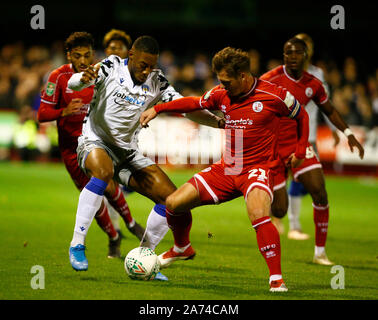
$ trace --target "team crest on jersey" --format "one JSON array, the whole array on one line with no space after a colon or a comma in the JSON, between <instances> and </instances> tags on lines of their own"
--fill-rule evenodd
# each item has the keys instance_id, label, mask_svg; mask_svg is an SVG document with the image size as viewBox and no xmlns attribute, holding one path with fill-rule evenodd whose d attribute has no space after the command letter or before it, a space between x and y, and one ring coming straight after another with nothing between
<instances>
[{"instance_id":1,"label":"team crest on jersey","mask_svg":"<svg viewBox=\"0 0 378 320\"><path fill-rule=\"evenodd\" d=\"M253 111L257 112L261 112L263 109L263 104L259 101L255 102L252 105L252 107Z\"/></svg>"},{"instance_id":2,"label":"team crest on jersey","mask_svg":"<svg viewBox=\"0 0 378 320\"><path fill-rule=\"evenodd\" d=\"M54 94L55 90L56 84L51 82L48 82L46 88L46 93L48 96L52 96Z\"/></svg>"},{"instance_id":3,"label":"team crest on jersey","mask_svg":"<svg viewBox=\"0 0 378 320\"><path fill-rule=\"evenodd\" d=\"M310 98L313 94L313 91L311 87L307 87L305 91L306 96Z\"/></svg>"},{"instance_id":4,"label":"team crest on jersey","mask_svg":"<svg viewBox=\"0 0 378 320\"><path fill-rule=\"evenodd\" d=\"M141 87L143 92L146 93L149 91L149 86L144 84L145 85L141 85L143 86Z\"/></svg>"},{"instance_id":5,"label":"team crest on jersey","mask_svg":"<svg viewBox=\"0 0 378 320\"><path fill-rule=\"evenodd\" d=\"M228 108L224 105L221 105L221 111L224 113L226 113L226 108Z\"/></svg>"}]
</instances>

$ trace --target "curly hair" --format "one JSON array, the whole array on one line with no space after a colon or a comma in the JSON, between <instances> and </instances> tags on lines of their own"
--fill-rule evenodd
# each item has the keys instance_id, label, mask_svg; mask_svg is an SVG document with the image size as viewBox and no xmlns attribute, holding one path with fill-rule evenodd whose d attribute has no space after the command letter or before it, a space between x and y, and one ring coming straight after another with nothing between
<instances>
[{"instance_id":1,"label":"curly hair","mask_svg":"<svg viewBox=\"0 0 378 320\"><path fill-rule=\"evenodd\" d=\"M132 44L132 40L130 36L128 34L121 30L115 29L113 29L106 33L103 40L103 47L106 48L108 47L111 41L116 40L122 41L124 43L128 50L130 50Z\"/></svg>"},{"instance_id":2,"label":"curly hair","mask_svg":"<svg viewBox=\"0 0 378 320\"><path fill-rule=\"evenodd\" d=\"M213 72L218 73L224 69L228 75L236 78L241 72L250 72L250 59L248 53L241 49L237 49L230 47L226 47L215 54L212 60L212 68Z\"/></svg>"},{"instance_id":3,"label":"curly hair","mask_svg":"<svg viewBox=\"0 0 378 320\"><path fill-rule=\"evenodd\" d=\"M92 35L90 33L86 32L74 32L67 38L64 44L64 49L65 47L66 52L69 52L74 48L82 46L88 46L92 48L94 48L94 39Z\"/></svg>"}]
</instances>

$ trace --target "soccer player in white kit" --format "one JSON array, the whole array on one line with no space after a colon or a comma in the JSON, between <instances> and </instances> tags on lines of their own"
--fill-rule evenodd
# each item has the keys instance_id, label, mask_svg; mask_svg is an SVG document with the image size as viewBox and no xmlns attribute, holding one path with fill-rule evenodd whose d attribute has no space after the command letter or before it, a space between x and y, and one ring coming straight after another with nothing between
<instances>
[{"instance_id":1,"label":"soccer player in white kit","mask_svg":"<svg viewBox=\"0 0 378 320\"><path fill-rule=\"evenodd\" d=\"M95 84L95 90L88 114L84 120L82 134L79 138L78 151L78 160L81 167L91 179L80 194L73 237L69 251L71 265L75 270L84 271L88 269L88 261L85 255L85 238L94 215L101 203L105 189L113 187L109 182L112 178L154 201L156 205L149 215L146 230L148 243L142 244L154 249L169 229L165 217L165 201L168 196L175 191L176 187L164 172L150 159L142 155L138 149L138 134L141 128L139 121L142 112L153 106L160 101L167 102L182 97L169 83L162 72L154 68L158 59L159 48L156 40L148 36L144 36L136 39L130 51L128 59L122 59L114 55L110 56L94 67L89 67L85 72L74 74L67 84L70 89L78 91L91 85ZM223 120L209 112L204 110L190 117L200 123L215 127L223 126Z\"/></svg>"}]
</instances>

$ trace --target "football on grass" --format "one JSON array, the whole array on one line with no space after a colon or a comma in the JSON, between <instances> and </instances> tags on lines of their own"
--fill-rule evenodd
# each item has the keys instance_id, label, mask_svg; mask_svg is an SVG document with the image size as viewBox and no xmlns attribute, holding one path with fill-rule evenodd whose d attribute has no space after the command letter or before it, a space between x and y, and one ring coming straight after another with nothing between
<instances>
[{"instance_id":1,"label":"football on grass","mask_svg":"<svg viewBox=\"0 0 378 320\"><path fill-rule=\"evenodd\" d=\"M153 280L159 271L160 267L158 257L155 252L151 249L146 247L138 247L131 250L127 255L124 263L125 269L127 273L131 279L140 280Z\"/></svg>"}]
</instances>

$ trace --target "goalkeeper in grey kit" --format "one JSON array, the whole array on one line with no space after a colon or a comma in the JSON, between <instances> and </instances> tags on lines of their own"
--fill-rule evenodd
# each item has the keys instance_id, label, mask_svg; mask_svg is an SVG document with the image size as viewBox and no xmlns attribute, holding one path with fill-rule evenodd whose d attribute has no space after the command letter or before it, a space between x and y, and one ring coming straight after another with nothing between
<instances>
[{"instance_id":1,"label":"goalkeeper in grey kit","mask_svg":"<svg viewBox=\"0 0 378 320\"><path fill-rule=\"evenodd\" d=\"M73 237L70 248L70 261L73 268L79 271L84 271L88 269L88 261L85 255L85 238L93 218L101 203L105 189L112 188L112 184L108 184L112 178L154 201L156 205L152 209L147 221L145 237L141 244L154 250L157 245L168 231L168 227L165 216L165 201L168 196L175 191L176 187L166 174L150 159L142 155L138 149L138 134L141 129L139 121L141 113L161 101L166 102L177 99L182 97L169 83L162 72L154 68L157 63L159 51L158 43L152 37L142 36L135 40L127 59L122 59L117 56L113 55L98 64L72 76L68 83L68 87L73 90L78 91L94 84L95 90L88 114L84 120L82 134L79 138L79 142L77 150L79 165L91 179L80 194ZM202 110L185 115L191 119L201 124L218 128L224 126L224 120L208 111Z\"/></svg>"}]
</instances>

